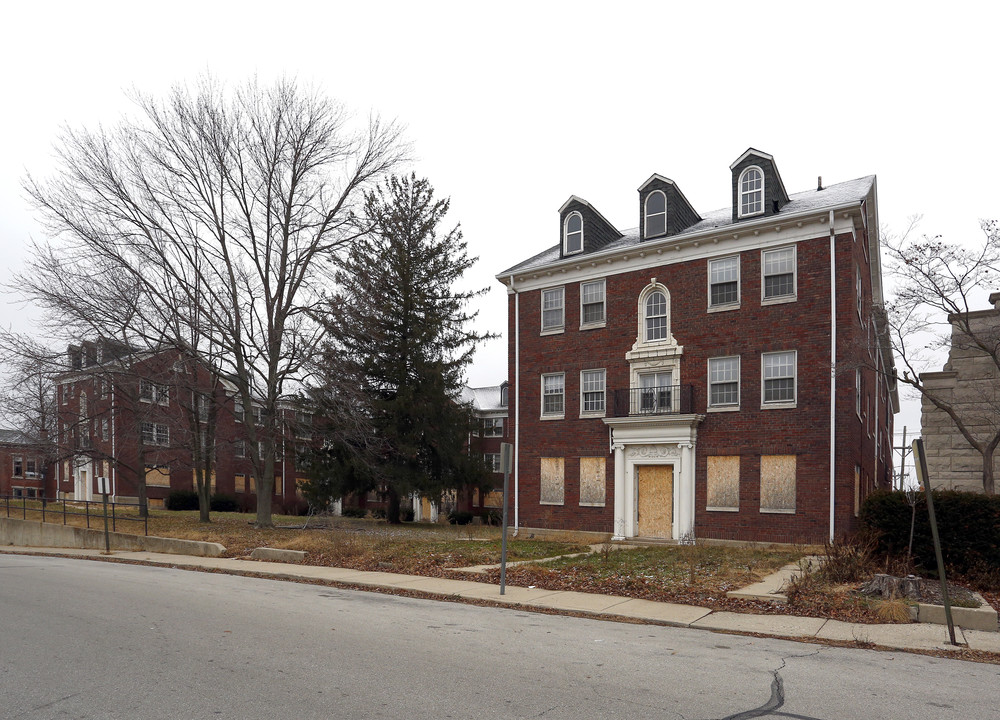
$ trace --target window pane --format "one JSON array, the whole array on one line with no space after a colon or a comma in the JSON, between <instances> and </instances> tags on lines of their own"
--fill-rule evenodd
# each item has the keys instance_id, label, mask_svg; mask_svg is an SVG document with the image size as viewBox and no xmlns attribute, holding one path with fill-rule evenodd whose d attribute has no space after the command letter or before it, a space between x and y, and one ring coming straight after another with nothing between
<instances>
[{"instance_id":1,"label":"window pane","mask_svg":"<svg viewBox=\"0 0 1000 720\"><path fill-rule=\"evenodd\" d=\"M599 282L590 282L581 284L582 300L583 303L588 303L603 302L604 298L604 281Z\"/></svg>"},{"instance_id":2,"label":"window pane","mask_svg":"<svg viewBox=\"0 0 1000 720\"><path fill-rule=\"evenodd\" d=\"M661 214L647 215L646 218L645 235L649 237L666 233L665 221L666 223L666 215L662 213Z\"/></svg>"},{"instance_id":3,"label":"window pane","mask_svg":"<svg viewBox=\"0 0 1000 720\"><path fill-rule=\"evenodd\" d=\"M794 294L794 276L790 274L769 276L765 277L765 298L779 297Z\"/></svg>"},{"instance_id":4,"label":"window pane","mask_svg":"<svg viewBox=\"0 0 1000 720\"><path fill-rule=\"evenodd\" d=\"M718 283L711 285L711 297L710 301L712 305L719 305L738 302L739 298L738 284L735 280L731 282Z\"/></svg>"},{"instance_id":5,"label":"window pane","mask_svg":"<svg viewBox=\"0 0 1000 720\"><path fill-rule=\"evenodd\" d=\"M581 380L581 384L583 396L583 412L602 412L605 408L605 371L601 370L595 371L586 371L582 373Z\"/></svg>"},{"instance_id":6,"label":"window pane","mask_svg":"<svg viewBox=\"0 0 1000 720\"><path fill-rule=\"evenodd\" d=\"M764 402L795 402L795 352L783 352L763 355L764 371Z\"/></svg>"},{"instance_id":7,"label":"window pane","mask_svg":"<svg viewBox=\"0 0 1000 720\"><path fill-rule=\"evenodd\" d=\"M564 303L564 288L557 288L549 290L542 291L542 305L543 309L542 318L542 330L554 329L563 327L564 321L563 311Z\"/></svg>"},{"instance_id":8,"label":"window pane","mask_svg":"<svg viewBox=\"0 0 1000 720\"><path fill-rule=\"evenodd\" d=\"M605 285L604 281L581 283L582 320L582 324L602 322L605 320L604 300L605 298Z\"/></svg>"},{"instance_id":9,"label":"window pane","mask_svg":"<svg viewBox=\"0 0 1000 720\"><path fill-rule=\"evenodd\" d=\"M664 213L666 209L665 196L663 192L655 191L649 195L646 202L646 210L648 214Z\"/></svg>"},{"instance_id":10,"label":"window pane","mask_svg":"<svg viewBox=\"0 0 1000 720\"><path fill-rule=\"evenodd\" d=\"M772 251L764 253L764 272L765 276L774 274L793 273L795 268L794 248L786 248L779 250Z\"/></svg>"},{"instance_id":11,"label":"window pane","mask_svg":"<svg viewBox=\"0 0 1000 720\"><path fill-rule=\"evenodd\" d=\"M734 257L712 261L710 265L710 282L714 284L738 280L738 258Z\"/></svg>"}]
</instances>

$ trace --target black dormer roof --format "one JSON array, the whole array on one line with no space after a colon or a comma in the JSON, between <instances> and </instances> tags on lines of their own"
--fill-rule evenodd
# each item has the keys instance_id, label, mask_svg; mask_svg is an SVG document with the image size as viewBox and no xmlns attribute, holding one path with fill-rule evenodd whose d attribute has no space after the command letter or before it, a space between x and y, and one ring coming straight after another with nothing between
<instances>
[{"instance_id":1,"label":"black dormer roof","mask_svg":"<svg viewBox=\"0 0 1000 720\"><path fill-rule=\"evenodd\" d=\"M654 174L638 188L639 196L639 223L640 239L645 240L666 237L680 233L702 219L689 202L674 181L659 174ZM665 232L654 234L647 234L646 223L646 201L649 195L659 190L664 193L666 200L666 228Z\"/></svg>"},{"instance_id":2,"label":"black dormer roof","mask_svg":"<svg viewBox=\"0 0 1000 720\"><path fill-rule=\"evenodd\" d=\"M778 213L784 205L789 202L789 198L776 165L772 156L750 147L730 166L732 173L732 217L734 223L753 217L764 217ZM764 180L762 212L740 217L740 179L744 171L755 165L761 170Z\"/></svg>"},{"instance_id":3,"label":"black dormer roof","mask_svg":"<svg viewBox=\"0 0 1000 720\"><path fill-rule=\"evenodd\" d=\"M560 257L568 257L578 253L566 254L564 231L566 220L575 211L581 215L583 223L583 248L581 254L585 254L599 249L623 236L616 228L585 200L576 196L571 196L559 209L559 236Z\"/></svg>"}]
</instances>

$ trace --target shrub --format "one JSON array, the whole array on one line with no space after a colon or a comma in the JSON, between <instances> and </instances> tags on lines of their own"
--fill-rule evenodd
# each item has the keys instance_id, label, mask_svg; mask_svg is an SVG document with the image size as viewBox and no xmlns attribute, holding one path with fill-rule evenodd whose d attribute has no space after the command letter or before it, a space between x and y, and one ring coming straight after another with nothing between
<instances>
[{"instance_id":1,"label":"shrub","mask_svg":"<svg viewBox=\"0 0 1000 720\"><path fill-rule=\"evenodd\" d=\"M255 513L257 508L257 497L255 494L243 493L238 496L239 500L239 511L246 513Z\"/></svg>"},{"instance_id":2,"label":"shrub","mask_svg":"<svg viewBox=\"0 0 1000 720\"><path fill-rule=\"evenodd\" d=\"M1000 573L988 571L1000 567L1000 496L987 496L980 493L947 490L934 492L934 504L946 570L984 583L983 589L1000 588ZM865 501L859 515L862 526L877 532L880 550L894 556L905 556L909 541L912 509L903 491L872 493ZM927 572L935 571L936 564L925 493L916 493L916 508L913 538L913 562Z\"/></svg>"},{"instance_id":3,"label":"shrub","mask_svg":"<svg viewBox=\"0 0 1000 720\"><path fill-rule=\"evenodd\" d=\"M492 526L500 526L502 522L502 511L498 509L484 509L481 514L482 520L484 524Z\"/></svg>"},{"instance_id":4,"label":"shrub","mask_svg":"<svg viewBox=\"0 0 1000 720\"><path fill-rule=\"evenodd\" d=\"M226 494L212 494L210 502L210 509L214 512L235 512L239 511L239 504L235 496Z\"/></svg>"},{"instance_id":5,"label":"shrub","mask_svg":"<svg viewBox=\"0 0 1000 720\"><path fill-rule=\"evenodd\" d=\"M413 522L415 515L414 511L412 507L406 507L400 509L400 520L407 522Z\"/></svg>"},{"instance_id":6,"label":"shrub","mask_svg":"<svg viewBox=\"0 0 1000 720\"><path fill-rule=\"evenodd\" d=\"M196 492L192 490L175 490L170 492L165 501L164 506L167 510L182 511L199 509L198 496Z\"/></svg>"},{"instance_id":7,"label":"shrub","mask_svg":"<svg viewBox=\"0 0 1000 720\"><path fill-rule=\"evenodd\" d=\"M472 521L473 515L471 512L454 510L448 514L448 521L450 524L463 525L467 525Z\"/></svg>"},{"instance_id":8,"label":"shrub","mask_svg":"<svg viewBox=\"0 0 1000 720\"><path fill-rule=\"evenodd\" d=\"M304 498L295 498L295 499L284 501L280 503L280 508L281 514L296 516L304 516L308 514L309 510L309 504Z\"/></svg>"},{"instance_id":9,"label":"shrub","mask_svg":"<svg viewBox=\"0 0 1000 720\"><path fill-rule=\"evenodd\" d=\"M371 511L373 517L379 519L385 519L387 515L387 512L385 508L373 508Z\"/></svg>"},{"instance_id":10,"label":"shrub","mask_svg":"<svg viewBox=\"0 0 1000 720\"><path fill-rule=\"evenodd\" d=\"M363 518L367 515L367 511L364 508L348 506L342 508L341 515L345 517L354 518Z\"/></svg>"}]
</instances>

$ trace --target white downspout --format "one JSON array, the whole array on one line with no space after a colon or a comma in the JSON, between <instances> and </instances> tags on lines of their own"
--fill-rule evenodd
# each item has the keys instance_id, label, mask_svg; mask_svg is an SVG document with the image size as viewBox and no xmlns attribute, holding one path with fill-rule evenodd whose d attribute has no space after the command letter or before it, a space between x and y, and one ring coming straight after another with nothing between
<instances>
[{"instance_id":1,"label":"white downspout","mask_svg":"<svg viewBox=\"0 0 1000 720\"><path fill-rule=\"evenodd\" d=\"M519 294L514 287L514 278L511 274L509 284L510 292L514 293L515 303L515 322L514 333L515 355L514 382L515 416L514 443L513 453L514 461L514 523L513 536L517 536L519 528L519 436L520 424L519 420L521 407L519 389Z\"/></svg>"},{"instance_id":2,"label":"white downspout","mask_svg":"<svg viewBox=\"0 0 1000 720\"><path fill-rule=\"evenodd\" d=\"M836 384L837 362L837 325L835 239L834 211L830 210L829 215L830 268L831 332L831 344L830 348L831 364L830 368L829 453L829 521L830 535L829 540L832 544L835 540L835 504L836 494L835 490L836 470Z\"/></svg>"},{"instance_id":3,"label":"white downspout","mask_svg":"<svg viewBox=\"0 0 1000 720\"><path fill-rule=\"evenodd\" d=\"M112 492L113 500L117 502L117 455L116 451L115 394L112 381L109 378L109 382L112 382L111 397L111 431L112 455L111 468Z\"/></svg>"}]
</instances>

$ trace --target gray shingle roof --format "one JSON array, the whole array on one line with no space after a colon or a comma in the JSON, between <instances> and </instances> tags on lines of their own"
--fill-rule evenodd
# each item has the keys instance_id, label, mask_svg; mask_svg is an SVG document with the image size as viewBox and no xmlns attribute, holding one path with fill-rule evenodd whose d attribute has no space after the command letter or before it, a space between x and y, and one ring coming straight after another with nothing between
<instances>
[{"instance_id":1,"label":"gray shingle roof","mask_svg":"<svg viewBox=\"0 0 1000 720\"><path fill-rule=\"evenodd\" d=\"M17 445L36 445L41 443L40 439L32 436L20 430L4 429L0 429L0 444Z\"/></svg>"},{"instance_id":2,"label":"gray shingle roof","mask_svg":"<svg viewBox=\"0 0 1000 720\"><path fill-rule=\"evenodd\" d=\"M787 216L830 208L865 200L871 188L876 176L871 175L829 186L820 190L815 189L790 195L789 201L778 214L767 218L769 222ZM731 206L702 214L702 220L687 228L684 232L670 237L672 241L700 233L733 225ZM560 246L558 244L500 273L498 277L546 266L560 259ZM623 237L606 245L599 250L601 254L638 245L640 241L639 227L624 231Z\"/></svg>"},{"instance_id":3,"label":"gray shingle roof","mask_svg":"<svg viewBox=\"0 0 1000 720\"><path fill-rule=\"evenodd\" d=\"M481 412L498 411L506 411L508 407L500 405L501 395L501 385L474 388L466 386L462 390L462 402L471 403L474 409Z\"/></svg>"}]
</instances>

